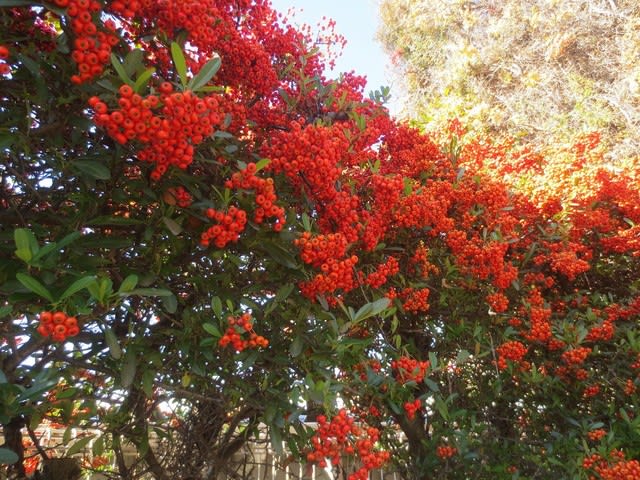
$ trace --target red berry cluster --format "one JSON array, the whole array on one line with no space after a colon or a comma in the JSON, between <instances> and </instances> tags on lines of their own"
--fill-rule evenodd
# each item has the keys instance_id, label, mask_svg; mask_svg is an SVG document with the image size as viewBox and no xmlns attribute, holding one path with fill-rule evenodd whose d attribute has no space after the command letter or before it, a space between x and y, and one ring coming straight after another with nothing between
<instances>
[{"instance_id":1,"label":"red berry cluster","mask_svg":"<svg viewBox=\"0 0 640 480\"><path fill-rule=\"evenodd\" d=\"M403 307L405 311L415 313L428 311L429 307L428 298L431 291L427 288L417 289L407 288L400 293L400 297L404 299Z\"/></svg>"},{"instance_id":2,"label":"red berry cluster","mask_svg":"<svg viewBox=\"0 0 640 480\"><path fill-rule=\"evenodd\" d=\"M254 221L259 224L263 223L267 219L272 218L276 220L272 228L276 231L281 231L286 221L284 208L278 206L274 203L278 200L275 191L273 179L269 178L266 179L256 176L257 168L256 164L251 162L243 169L233 174L230 180L225 183L225 187L231 189L254 190L257 207L254 213Z\"/></svg>"},{"instance_id":3,"label":"red berry cluster","mask_svg":"<svg viewBox=\"0 0 640 480\"><path fill-rule=\"evenodd\" d=\"M582 465L585 470L593 470L599 476L589 476L589 480L594 480L597 478L603 480L634 480L640 478L640 461L636 460L626 460L624 453L618 450L613 450L610 454L610 460L608 461L598 454L593 454L589 457L584 458Z\"/></svg>"},{"instance_id":4,"label":"red berry cluster","mask_svg":"<svg viewBox=\"0 0 640 480\"><path fill-rule=\"evenodd\" d=\"M445 445L441 445L436 448L436 454L439 458L444 459L450 458L457 454L457 448L452 446Z\"/></svg>"},{"instance_id":5,"label":"red berry cluster","mask_svg":"<svg viewBox=\"0 0 640 480\"><path fill-rule=\"evenodd\" d=\"M65 313L60 311L54 312L48 311L44 311L39 314L39 325L36 330L43 336L47 337L51 336L54 341L63 342L69 337L74 337L80 332L77 320L75 316L69 316Z\"/></svg>"},{"instance_id":6,"label":"red berry cluster","mask_svg":"<svg viewBox=\"0 0 640 480\"><path fill-rule=\"evenodd\" d=\"M497 313L501 313L507 310L509 304L509 300L507 298L502 292L497 292L492 294L487 295L486 300L489 305L493 311Z\"/></svg>"},{"instance_id":7,"label":"red berry cluster","mask_svg":"<svg viewBox=\"0 0 640 480\"><path fill-rule=\"evenodd\" d=\"M113 33L117 29L114 20L108 20L103 24L107 32L99 31L94 21L94 17L99 19L102 11L101 3L95 0L54 0L59 7L66 7L66 13L71 19L70 25L75 35L74 48L71 56L78 66L79 74L71 76L71 81L75 84L85 83L102 74L104 67L110 60L111 50L119 41L118 37Z\"/></svg>"},{"instance_id":8,"label":"red berry cluster","mask_svg":"<svg viewBox=\"0 0 640 480\"><path fill-rule=\"evenodd\" d=\"M366 278L365 282L372 288L379 288L387 282L388 278L398 273L399 271L399 265L398 260L394 257L390 257L385 263L379 265L374 272L370 273Z\"/></svg>"},{"instance_id":9,"label":"red berry cluster","mask_svg":"<svg viewBox=\"0 0 640 480\"><path fill-rule=\"evenodd\" d=\"M307 461L314 462L321 468L326 468L328 459L334 465L339 465L342 454L351 455L357 455L360 459L362 466L348 477L349 480L366 480L370 470L381 468L391 458L388 451L374 451L375 445L379 438L379 430L373 427L364 428L357 425L353 417L349 416L346 410L342 409L328 422L324 415L317 416L318 428L312 439L313 450L307 454Z\"/></svg>"},{"instance_id":10,"label":"red berry cluster","mask_svg":"<svg viewBox=\"0 0 640 480\"><path fill-rule=\"evenodd\" d=\"M499 370L506 370L508 365L506 360L519 364L527 353L528 349L525 345L518 341L508 341L499 346L496 350L498 355L497 365Z\"/></svg>"},{"instance_id":11,"label":"red berry cluster","mask_svg":"<svg viewBox=\"0 0 640 480\"><path fill-rule=\"evenodd\" d=\"M579 365L583 364L586 359L589 355L593 349L586 347L580 347L574 349L565 351L561 357L563 362L569 365Z\"/></svg>"},{"instance_id":12,"label":"red berry cluster","mask_svg":"<svg viewBox=\"0 0 640 480\"><path fill-rule=\"evenodd\" d=\"M266 348L270 342L262 336L257 335L253 329L253 325L250 313L246 313L238 317L230 316L227 318L228 326L224 334L220 339L218 343L221 348L231 345L238 353L248 348L257 348L259 347ZM249 339L243 338L245 333L249 333Z\"/></svg>"},{"instance_id":13,"label":"red berry cluster","mask_svg":"<svg viewBox=\"0 0 640 480\"><path fill-rule=\"evenodd\" d=\"M583 395L585 398L589 398L594 397L600 393L600 386L596 384L595 385L591 385L586 387L584 390Z\"/></svg>"},{"instance_id":14,"label":"red berry cluster","mask_svg":"<svg viewBox=\"0 0 640 480\"><path fill-rule=\"evenodd\" d=\"M418 412L422 406L422 405L420 398L416 399L412 402L405 402L403 406L409 420L411 420L415 419L416 414L417 410Z\"/></svg>"},{"instance_id":15,"label":"red berry cluster","mask_svg":"<svg viewBox=\"0 0 640 480\"><path fill-rule=\"evenodd\" d=\"M5 61L8 59L9 55L9 49L4 45L0 45L0 75L5 75L10 73L10 67L8 63Z\"/></svg>"},{"instance_id":16,"label":"red berry cluster","mask_svg":"<svg viewBox=\"0 0 640 480\"><path fill-rule=\"evenodd\" d=\"M301 252L300 256L303 261L317 268L321 268L330 259L344 258L348 243L345 237L340 233L324 235L318 235L312 236L311 232L304 232L300 238L294 240L294 245L299 248ZM323 270L327 270L326 266Z\"/></svg>"},{"instance_id":17,"label":"red berry cluster","mask_svg":"<svg viewBox=\"0 0 640 480\"><path fill-rule=\"evenodd\" d=\"M151 175L152 180L159 180L171 164L181 169L186 169L193 161L194 147L211 134L221 121L218 95L212 94L202 98L190 91L173 93L173 86L165 81L159 86L160 96L152 95L142 97L134 92L129 85L120 86L118 104L120 108L109 113L107 105L94 96L89 103L96 113L94 120L97 125L104 127L109 135L121 144L135 140L147 145L136 154L140 160L155 164L155 168ZM159 115L153 112L159 109Z\"/></svg>"},{"instance_id":18,"label":"red berry cluster","mask_svg":"<svg viewBox=\"0 0 640 480\"><path fill-rule=\"evenodd\" d=\"M193 203L193 199L190 193L183 187L179 186L174 188L169 188L165 193L163 197L166 203L170 205L177 205L182 208L187 208Z\"/></svg>"},{"instance_id":19,"label":"red berry cluster","mask_svg":"<svg viewBox=\"0 0 640 480\"><path fill-rule=\"evenodd\" d=\"M201 234L200 244L204 247L208 247L212 243L218 248L223 248L229 243L238 241L240 233L244 231L247 220L247 216L245 211L234 206L230 206L226 213L212 208L207 209L206 216L210 219L218 223Z\"/></svg>"},{"instance_id":20,"label":"red berry cluster","mask_svg":"<svg viewBox=\"0 0 640 480\"><path fill-rule=\"evenodd\" d=\"M402 355L398 360L393 360L390 365L395 372L396 381L402 384L412 381L418 383L422 382L430 365L430 361L419 361Z\"/></svg>"},{"instance_id":21,"label":"red berry cluster","mask_svg":"<svg viewBox=\"0 0 640 480\"><path fill-rule=\"evenodd\" d=\"M598 441L602 439L607 434L606 430L602 429L598 429L590 431L587 434L588 439L592 441Z\"/></svg>"}]
</instances>

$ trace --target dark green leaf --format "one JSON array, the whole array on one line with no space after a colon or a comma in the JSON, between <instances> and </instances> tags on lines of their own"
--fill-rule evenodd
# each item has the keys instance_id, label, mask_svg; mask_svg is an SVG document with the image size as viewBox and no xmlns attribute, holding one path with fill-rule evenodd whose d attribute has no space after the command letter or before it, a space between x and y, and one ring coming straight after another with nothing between
<instances>
[{"instance_id":1,"label":"dark green leaf","mask_svg":"<svg viewBox=\"0 0 640 480\"><path fill-rule=\"evenodd\" d=\"M108 326L105 330L105 340L109 349L111 355L115 360L120 359L122 355L122 351L117 338L114 332Z\"/></svg>"},{"instance_id":2,"label":"dark green leaf","mask_svg":"<svg viewBox=\"0 0 640 480\"><path fill-rule=\"evenodd\" d=\"M87 276L77 280L68 287L61 296L59 300L63 300L69 297L77 292L82 290L86 288L91 284L95 282L95 276Z\"/></svg>"},{"instance_id":3,"label":"dark green leaf","mask_svg":"<svg viewBox=\"0 0 640 480\"><path fill-rule=\"evenodd\" d=\"M116 55L112 53L111 56L111 63L121 80L132 87L135 85L125 70L123 65L120 62L120 61Z\"/></svg>"},{"instance_id":4,"label":"dark green leaf","mask_svg":"<svg viewBox=\"0 0 640 480\"><path fill-rule=\"evenodd\" d=\"M76 160L72 164L76 169L85 174L86 174L95 179L102 180L107 180L111 178L111 173L109 169L104 165L96 161L90 160Z\"/></svg>"},{"instance_id":5,"label":"dark green leaf","mask_svg":"<svg viewBox=\"0 0 640 480\"><path fill-rule=\"evenodd\" d=\"M125 356L124 363L121 374L121 383L124 388L129 387L134 381L137 368L137 361L135 353L131 350L127 350Z\"/></svg>"},{"instance_id":6,"label":"dark green leaf","mask_svg":"<svg viewBox=\"0 0 640 480\"><path fill-rule=\"evenodd\" d=\"M140 288L131 291L128 295L143 296L141 297L150 296L155 296L164 297L174 295L170 290L157 288Z\"/></svg>"},{"instance_id":7,"label":"dark green leaf","mask_svg":"<svg viewBox=\"0 0 640 480\"><path fill-rule=\"evenodd\" d=\"M210 323L204 323L202 326L205 331L215 337L221 337L222 335L219 329L214 325Z\"/></svg>"},{"instance_id":8,"label":"dark green leaf","mask_svg":"<svg viewBox=\"0 0 640 480\"><path fill-rule=\"evenodd\" d=\"M130 274L124 279L119 288L118 293L124 293L129 292L135 288L138 282L138 276L134 274Z\"/></svg>"},{"instance_id":9,"label":"dark green leaf","mask_svg":"<svg viewBox=\"0 0 640 480\"><path fill-rule=\"evenodd\" d=\"M172 219L167 217L162 217L162 219L165 225L172 234L176 236L180 234L182 231L182 227L176 222Z\"/></svg>"},{"instance_id":10,"label":"dark green leaf","mask_svg":"<svg viewBox=\"0 0 640 480\"><path fill-rule=\"evenodd\" d=\"M17 273L16 276L17 280L28 289L51 302L54 302L53 296L39 281L32 277L28 275L21 273Z\"/></svg>"},{"instance_id":11,"label":"dark green leaf","mask_svg":"<svg viewBox=\"0 0 640 480\"><path fill-rule=\"evenodd\" d=\"M0 464L13 464L18 462L19 458L17 454L13 451L7 448L0 448ZM2 2L0 2L0 6L2 6Z\"/></svg>"},{"instance_id":12,"label":"dark green leaf","mask_svg":"<svg viewBox=\"0 0 640 480\"><path fill-rule=\"evenodd\" d=\"M138 93L144 88L145 88L149 81L153 75L155 73L156 69L152 67L147 69L141 74L138 77L135 82L134 89L135 92Z\"/></svg>"}]
</instances>

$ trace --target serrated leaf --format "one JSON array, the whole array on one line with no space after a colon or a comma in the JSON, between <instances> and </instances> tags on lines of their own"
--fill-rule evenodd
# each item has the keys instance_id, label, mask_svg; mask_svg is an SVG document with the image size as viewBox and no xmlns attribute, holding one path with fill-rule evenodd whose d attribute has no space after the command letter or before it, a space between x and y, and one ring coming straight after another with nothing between
<instances>
[{"instance_id":1,"label":"serrated leaf","mask_svg":"<svg viewBox=\"0 0 640 480\"><path fill-rule=\"evenodd\" d=\"M13 464L19 461L19 457L14 451L7 448L0 448L0 464Z\"/></svg>"},{"instance_id":2,"label":"serrated leaf","mask_svg":"<svg viewBox=\"0 0 640 480\"><path fill-rule=\"evenodd\" d=\"M222 336L222 335L219 329L214 325L210 323L204 323L202 326L205 331L211 335L218 338Z\"/></svg>"},{"instance_id":3,"label":"serrated leaf","mask_svg":"<svg viewBox=\"0 0 640 480\"><path fill-rule=\"evenodd\" d=\"M187 73L187 69L186 60L184 54L180 45L175 42L171 42L171 53L173 62L183 87L186 87L188 82Z\"/></svg>"},{"instance_id":4,"label":"serrated leaf","mask_svg":"<svg viewBox=\"0 0 640 480\"><path fill-rule=\"evenodd\" d=\"M132 87L135 85L125 70L123 66L117 56L113 52L111 55L111 63L114 69L122 81Z\"/></svg>"},{"instance_id":5,"label":"serrated leaf","mask_svg":"<svg viewBox=\"0 0 640 480\"><path fill-rule=\"evenodd\" d=\"M60 301L65 299L82 290L89 287L89 285L95 282L95 276L87 276L77 280L70 285L62 294L59 299Z\"/></svg>"},{"instance_id":6,"label":"serrated leaf","mask_svg":"<svg viewBox=\"0 0 640 480\"><path fill-rule=\"evenodd\" d=\"M130 274L124 279L119 288L118 293L120 294L124 293L129 292L135 288L138 282L139 278L136 274Z\"/></svg>"},{"instance_id":7,"label":"serrated leaf","mask_svg":"<svg viewBox=\"0 0 640 480\"><path fill-rule=\"evenodd\" d=\"M188 88L194 91L197 91L208 83L219 70L221 66L221 60L219 57L215 57L207 62L194 77L188 84Z\"/></svg>"},{"instance_id":8,"label":"serrated leaf","mask_svg":"<svg viewBox=\"0 0 640 480\"><path fill-rule=\"evenodd\" d=\"M50 301L50 302L54 302L53 296L39 281L32 277L28 275L21 273L17 273L16 277L19 282L28 289L40 296Z\"/></svg>"},{"instance_id":9,"label":"serrated leaf","mask_svg":"<svg viewBox=\"0 0 640 480\"><path fill-rule=\"evenodd\" d=\"M122 351L117 338L115 334L112 329L107 327L105 330L105 340L109 349L109 351L112 357L117 360L122 357Z\"/></svg>"},{"instance_id":10,"label":"serrated leaf","mask_svg":"<svg viewBox=\"0 0 640 480\"><path fill-rule=\"evenodd\" d=\"M66 453L67 456L72 456L82 451L96 435L88 435L77 440L74 444L70 446Z\"/></svg>"}]
</instances>

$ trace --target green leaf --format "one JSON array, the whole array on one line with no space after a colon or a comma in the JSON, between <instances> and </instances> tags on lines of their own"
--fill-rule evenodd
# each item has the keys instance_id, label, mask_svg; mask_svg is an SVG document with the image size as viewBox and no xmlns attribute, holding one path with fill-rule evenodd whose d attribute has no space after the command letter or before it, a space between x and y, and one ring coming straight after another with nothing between
<instances>
[{"instance_id":1,"label":"green leaf","mask_svg":"<svg viewBox=\"0 0 640 480\"><path fill-rule=\"evenodd\" d=\"M135 353L131 350L127 350L125 356L124 363L121 374L121 382L122 386L126 388L130 386L134 381L137 368L137 361Z\"/></svg>"},{"instance_id":2,"label":"green leaf","mask_svg":"<svg viewBox=\"0 0 640 480\"><path fill-rule=\"evenodd\" d=\"M32 232L29 229L19 228L14 230L14 238L16 246L16 256L27 263L37 254L39 248L37 240Z\"/></svg>"},{"instance_id":3,"label":"green leaf","mask_svg":"<svg viewBox=\"0 0 640 480\"><path fill-rule=\"evenodd\" d=\"M293 358L297 357L301 354L304 344L301 335L297 335L290 347L290 353Z\"/></svg>"},{"instance_id":4,"label":"green leaf","mask_svg":"<svg viewBox=\"0 0 640 480\"><path fill-rule=\"evenodd\" d=\"M132 291L136 286L138 282L138 276L134 274L130 274L125 278L120 286L118 293L120 294Z\"/></svg>"},{"instance_id":5,"label":"green leaf","mask_svg":"<svg viewBox=\"0 0 640 480\"><path fill-rule=\"evenodd\" d=\"M95 276L86 276L77 280L68 287L59 298L60 301L65 299L78 292L86 288L91 284L95 282Z\"/></svg>"},{"instance_id":6,"label":"green leaf","mask_svg":"<svg viewBox=\"0 0 640 480\"><path fill-rule=\"evenodd\" d=\"M143 62L144 58L144 52L141 48L137 48L128 52L123 63L123 67L128 76L130 77L143 68L144 68Z\"/></svg>"},{"instance_id":7,"label":"green leaf","mask_svg":"<svg viewBox=\"0 0 640 480\"><path fill-rule=\"evenodd\" d=\"M39 281L32 277L28 275L21 273L17 273L16 276L17 280L28 289L51 302L54 302L53 296Z\"/></svg>"},{"instance_id":8,"label":"green leaf","mask_svg":"<svg viewBox=\"0 0 640 480\"><path fill-rule=\"evenodd\" d=\"M145 370L142 375L142 387L145 394L148 398L153 398L154 372L151 370Z\"/></svg>"},{"instance_id":9,"label":"green leaf","mask_svg":"<svg viewBox=\"0 0 640 480\"><path fill-rule=\"evenodd\" d=\"M134 86L134 90L137 94L144 88L145 88L151 78L157 69L152 67L147 69L143 73L139 75L135 82Z\"/></svg>"},{"instance_id":10,"label":"green leaf","mask_svg":"<svg viewBox=\"0 0 640 480\"><path fill-rule=\"evenodd\" d=\"M91 160L75 160L72 165L78 170L83 173L88 175L93 178L99 180L107 180L111 178L111 172L106 166L102 164L97 161Z\"/></svg>"},{"instance_id":11,"label":"green leaf","mask_svg":"<svg viewBox=\"0 0 640 480\"><path fill-rule=\"evenodd\" d=\"M213 311L216 316L217 317L222 320L223 312L221 299L217 296L216 296L212 298L211 306Z\"/></svg>"},{"instance_id":12,"label":"green leaf","mask_svg":"<svg viewBox=\"0 0 640 480\"><path fill-rule=\"evenodd\" d=\"M220 338L222 335L219 329L214 325L210 323L204 323L202 326L205 331L211 335L215 337Z\"/></svg>"},{"instance_id":13,"label":"green leaf","mask_svg":"<svg viewBox=\"0 0 640 480\"><path fill-rule=\"evenodd\" d=\"M112 216L108 215L104 216L97 217L87 222L88 227L89 226L119 225L123 226L130 225L137 225L144 224L145 222L135 219L128 218L120 216Z\"/></svg>"},{"instance_id":14,"label":"green leaf","mask_svg":"<svg viewBox=\"0 0 640 480\"><path fill-rule=\"evenodd\" d=\"M111 63L121 80L132 87L135 85L125 70L123 66L117 56L113 52L111 55Z\"/></svg>"},{"instance_id":15,"label":"green leaf","mask_svg":"<svg viewBox=\"0 0 640 480\"><path fill-rule=\"evenodd\" d=\"M211 79L217 73L221 66L221 61L219 57L215 57L206 63L189 83L187 87L194 91L198 91L202 87L206 85Z\"/></svg>"},{"instance_id":16,"label":"green leaf","mask_svg":"<svg viewBox=\"0 0 640 480\"><path fill-rule=\"evenodd\" d=\"M78 389L74 387L70 387L58 393L56 393L56 399L58 400L63 399L67 399L73 397L78 391Z\"/></svg>"},{"instance_id":17,"label":"green leaf","mask_svg":"<svg viewBox=\"0 0 640 480\"><path fill-rule=\"evenodd\" d=\"M21 7L35 5L40 3L41 2L36 2L32 0L0 0L0 7ZM7 462L2 462L5 463ZM10 462L13 463L15 462Z\"/></svg>"},{"instance_id":18,"label":"green leaf","mask_svg":"<svg viewBox=\"0 0 640 480\"><path fill-rule=\"evenodd\" d=\"M92 445L92 452L93 456L100 456L103 454L104 450L104 438L103 436L99 436L94 442Z\"/></svg>"},{"instance_id":19,"label":"green leaf","mask_svg":"<svg viewBox=\"0 0 640 480\"><path fill-rule=\"evenodd\" d=\"M264 158L263 158L256 163L256 172L261 170L265 168L271 161L270 159Z\"/></svg>"},{"instance_id":20,"label":"green leaf","mask_svg":"<svg viewBox=\"0 0 640 480\"><path fill-rule=\"evenodd\" d=\"M186 87L188 82L187 73L187 69L185 57L181 47L175 42L171 42L171 51L173 62L180 79L182 86Z\"/></svg>"},{"instance_id":21,"label":"green leaf","mask_svg":"<svg viewBox=\"0 0 640 480\"><path fill-rule=\"evenodd\" d=\"M275 261L281 265L285 266L285 267L294 269L298 267L297 266L295 259L291 253L278 244L266 241L262 241L261 245L271 257Z\"/></svg>"},{"instance_id":22,"label":"green leaf","mask_svg":"<svg viewBox=\"0 0 640 480\"><path fill-rule=\"evenodd\" d=\"M74 444L70 446L66 453L69 457L82 451L95 436L96 435L88 435L77 440Z\"/></svg>"},{"instance_id":23,"label":"green leaf","mask_svg":"<svg viewBox=\"0 0 640 480\"><path fill-rule=\"evenodd\" d=\"M8 304L10 305L5 305L1 307L0 308L0 318L3 318L7 316L12 313L13 309L13 305Z\"/></svg>"},{"instance_id":24,"label":"green leaf","mask_svg":"<svg viewBox=\"0 0 640 480\"><path fill-rule=\"evenodd\" d=\"M353 322L356 323L361 321L372 316L377 315L387 309L390 304L390 300L387 298L382 298L373 302L366 304L360 308L354 317Z\"/></svg>"},{"instance_id":25,"label":"green leaf","mask_svg":"<svg viewBox=\"0 0 640 480\"><path fill-rule=\"evenodd\" d=\"M122 351L117 338L115 334L111 328L107 327L105 330L105 340L109 349L110 353L113 358L117 360L122 357Z\"/></svg>"},{"instance_id":26,"label":"green leaf","mask_svg":"<svg viewBox=\"0 0 640 480\"><path fill-rule=\"evenodd\" d=\"M131 291L128 295L133 295L145 297L146 296L155 296L164 297L174 295L170 290L157 288L140 288Z\"/></svg>"},{"instance_id":27,"label":"green leaf","mask_svg":"<svg viewBox=\"0 0 640 480\"><path fill-rule=\"evenodd\" d=\"M13 464L19 461L19 457L14 451L7 448L0 448L0 464ZM3 2L0 2L1 7Z\"/></svg>"},{"instance_id":28,"label":"green leaf","mask_svg":"<svg viewBox=\"0 0 640 480\"><path fill-rule=\"evenodd\" d=\"M179 235L183 230L181 226L176 222L172 219L167 217L162 217L162 219L165 225L171 233L175 236Z\"/></svg>"},{"instance_id":29,"label":"green leaf","mask_svg":"<svg viewBox=\"0 0 640 480\"><path fill-rule=\"evenodd\" d=\"M169 296L164 296L161 300L163 307L167 313L174 314L177 310L178 304L177 297L173 294Z\"/></svg>"}]
</instances>

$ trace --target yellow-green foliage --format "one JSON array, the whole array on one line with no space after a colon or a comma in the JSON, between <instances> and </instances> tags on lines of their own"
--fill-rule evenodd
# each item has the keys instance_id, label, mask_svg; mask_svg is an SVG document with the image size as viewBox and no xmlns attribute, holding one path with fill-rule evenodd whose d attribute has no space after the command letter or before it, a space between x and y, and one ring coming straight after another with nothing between
<instances>
[{"instance_id":1,"label":"yellow-green foliage","mask_svg":"<svg viewBox=\"0 0 640 480\"><path fill-rule=\"evenodd\" d=\"M635 0L473 0L382 0L380 7L382 25L378 35L392 57L405 93L403 114L430 129L439 128L452 117L457 117L471 129L500 137L508 136L542 145L551 142L564 142L578 134L596 130L601 131L604 142L611 145L613 158L637 153L640 144L640 4Z\"/></svg>"}]
</instances>

